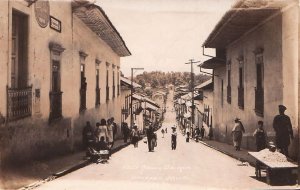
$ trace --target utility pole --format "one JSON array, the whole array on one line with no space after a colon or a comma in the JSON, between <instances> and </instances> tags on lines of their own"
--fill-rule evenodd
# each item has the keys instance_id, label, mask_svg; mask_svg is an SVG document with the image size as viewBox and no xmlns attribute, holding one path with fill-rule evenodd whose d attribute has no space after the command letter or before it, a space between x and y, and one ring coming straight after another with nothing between
<instances>
[{"instance_id":1,"label":"utility pole","mask_svg":"<svg viewBox=\"0 0 300 190\"><path fill-rule=\"evenodd\" d=\"M134 127L133 126L133 106L132 108L133 104L132 105L133 98L133 90L134 92L133 83L133 71L136 70L144 70L144 68L131 68L131 89L130 104L130 128Z\"/></svg>"},{"instance_id":2,"label":"utility pole","mask_svg":"<svg viewBox=\"0 0 300 190\"><path fill-rule=\"evenodd\" d=\"M190 64L191 66L191 80L190 89L192 93L192 108L191 112L192 110L191 117L191 128L193 124L194 126L194 117L195 119L194 114L195 116L194 111L195 107L194 100L194 77L193 68L193 64L201 62L199 61L195 61L192 59L190 59L188 63L184 63L186 64Z\"/></svg>"}]
</instances>

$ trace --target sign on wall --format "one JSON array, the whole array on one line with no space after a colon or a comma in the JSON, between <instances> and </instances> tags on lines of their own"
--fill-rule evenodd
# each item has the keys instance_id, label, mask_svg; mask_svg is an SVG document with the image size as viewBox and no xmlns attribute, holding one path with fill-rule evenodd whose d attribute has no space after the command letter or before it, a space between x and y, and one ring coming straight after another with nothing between
<instances>
[{"instance_id":1,"label":"sign on wall","mask_svg":"<svg viewBox=\"0 0 300 190\"><path fill-rule=\"evenodd\" d=\"M40 27L44 28L47 27L47 26L49 22L50 10L50 6L48 1L46 0L42 0L44 1L37 1L35 4L35 9L34 7L35 12L35 16L38 23Z\"/></svg>"},{"instance_id":2,"label":"sign on wall","mask_svg":"<svg viewBox=\"0 0 300 190\"><path fill-rule=\"evenodd\" d=\"M61 21L51 16L50 17L50 28L51 28L57 31L57 32L61 32Z\"/></svg>"}]
</instances>

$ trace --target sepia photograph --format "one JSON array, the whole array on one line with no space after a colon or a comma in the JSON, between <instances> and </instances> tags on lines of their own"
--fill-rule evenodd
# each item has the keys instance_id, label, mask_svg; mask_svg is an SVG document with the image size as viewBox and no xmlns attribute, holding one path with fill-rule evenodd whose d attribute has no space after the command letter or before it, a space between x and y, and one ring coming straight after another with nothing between
<instances>
[{"instance_id":1,"label":"sepia photograph","mask_svg":"<svg viewBox=\"0 0 300 190\"><path fill-rule=\"evenodd\" d=\"M299 129L300 87L299 67L300 63L300 0L0 0L0 190L172 190L231 190L300 189L300 133Z\"/></svg>"}]
</instances>

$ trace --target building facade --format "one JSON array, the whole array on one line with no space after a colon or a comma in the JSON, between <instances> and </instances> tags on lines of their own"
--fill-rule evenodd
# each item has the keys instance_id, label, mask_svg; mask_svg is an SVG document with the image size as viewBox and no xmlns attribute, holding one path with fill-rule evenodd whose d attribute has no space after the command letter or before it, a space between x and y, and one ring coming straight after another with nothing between
<instances>
[{"instance_id":1,"label":"building facade","mask_svg":"<svg viewBox=\"0 0 300 190\"><path fill-rule=\"evenodd\" d=\"M1 115L0 140L1 159L2 163L18 161L19 162L34 159L41 159L59 154L64 154L80 147L82 140L82 130L87 120L94 126L101 118L114 117L118 124L121 120L120 75L120 57L129 56L130 53L123 40L102 9L98 5L77 1L0 1L0 26L3 32L0 42L3 46L0 51L1 63L0 69L1 75L0 111Z\"/></svg>"},{"instance_id":2,"label":"building facade","mask_svg":"<svg viewBox=\"0 0 300 190\"><path fill-rule=\"evenodd\" d=\"M268 141L274 140L273 119L278 113L278 105L282 104L287 107L286 114L290 117L295 135L298 131L298 87L297 83L298 69L298 27L299 23L298 12L298 5L296 1L275 2L247 1L238 1L222 18L204 43L204 48L216 48L216 57L208 60L202 64L201 68L214 69L214 91L213 108L214 116L213 123L215 136L218 140L231 143L231 133L235 117L240 118L245 127L246 132L243 139L243 147L254 149L255 145L254 137L252 135L260 120L264 122L264 126L268 136ZM295 157L298 149L295 139L290 146L290 156Z\"/></svg>"}]
</instances>

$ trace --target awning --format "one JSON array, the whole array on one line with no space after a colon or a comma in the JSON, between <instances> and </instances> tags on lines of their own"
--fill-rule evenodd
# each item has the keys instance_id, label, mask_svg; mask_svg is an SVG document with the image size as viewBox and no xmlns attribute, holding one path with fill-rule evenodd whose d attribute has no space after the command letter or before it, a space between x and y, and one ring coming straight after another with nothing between
<instances>
[{"instance_id":1,"label":"awning","mask_svg":"<svg viewBox=\"0 0 300 190\"><path fill-rule=\"evenodd\" d=\"M185 103L187 107L191 107L192 106L192 102L190 101L188 101Z\"/></svg>"},{"instance_id":2,"label":"awning","mask_svg":"<svg viewBox=\"0 0 300 190\"><path fill-rule=\"evenodd\" d=\"M201 68L208 69L214 69L220 67L225 67L226 65L226 61L219 58L214 58L216 57L209 59L203 62L200 66Z\"/></svg>"},{"instance_id":3,"label":"awning","mask_svg":"<svg viewBox=\"0 0 300 190\"><path fill-rule=\"evenodd\" d=\"M213 89L213 80L211 79L208 80L199 85L194 88L196 89L200 89L198 90L203 89L201 90L209 89Z\"/></svg>"},{"instance_id":4,"label":"awning","mask_svg":"<svg viewBox=\"0 0 300 190\"><path fill-rule=\"evenodd\" d=\"M145 109L153 111L157 111L159 107L158 107L146 102L146 106L143 102L142 106L143 110L145 107Z\"/></svg>"},{"instance_id":5,"label":"awning","mask_svg":"<svg viewBox=\"0 0 300 190\"><path fill-rule=\"evenodd\" d=\"M209 48L224 48L234 41L238 39L244 34L268 18L278 12L284 7L288 5L295 4L296 6L296 0L279 0L273 1L251 0L240 0L229 10L225 14L210 34L202 46Z\"/></svg>"},{"instance_id":6,"label":"awning","mask_svg":"<svg viewBox=\"0 0 300 190\"><path fill-rule=\"evenodd\" d=\"M131 87L131 80L128 79L124 77L120 77L121 85L125 85L129 87ZM141 88L141 85L138 84L134 82L132 82L133 88Z\"/></svg>"},{"instance_id":7,"label":"awning","mask_svg":"<svg viewBox=\"0 0 300 190\"><path fill-rule=\"evenodd\" d=\"M73 13L84 23L97 35L110 46L115 53L121 57L127 56L131 55L131 54L124 41L119 33L113 25L105 13L102 8L94 4L90 4L90 3L80 5L73 3Z\"/></svg>"}]
</instances>

